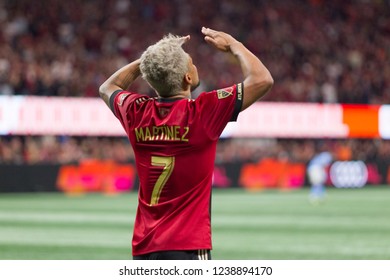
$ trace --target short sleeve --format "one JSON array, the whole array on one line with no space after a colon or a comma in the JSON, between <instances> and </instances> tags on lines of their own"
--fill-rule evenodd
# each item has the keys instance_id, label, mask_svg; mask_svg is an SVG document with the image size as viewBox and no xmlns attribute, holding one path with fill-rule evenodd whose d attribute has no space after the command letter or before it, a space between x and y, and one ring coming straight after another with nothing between
<instances>
[{"instance_id":1,"label":"short sleeve","mask_svg":"<svg viewBox=\"0 0 390 280\"><path fill-rule=\"evenodd\" d=\"M145 100L149 97L140 94L126 91L122 90L117 90L111 95L109 105L110 103L110 108L114 114L119 120L127 133L129 130L129 124L133 121L131 120L132 116L128 113L131 112L130 107L134 105L139 100Z\"/></svg>"},{"instance_id":2,"label":"short sleeve","mask_svg":"<svg viewBox=\"0 0 390 280\"><path fill-rule=\"evenodd\" d=\"M200 117L206 131L210 138L214 139L219 137L229 121L236 121L242 107L243 95L243 82L229 87L208 92L202 93L197 99Z\"/></svg>"}]
</instances>

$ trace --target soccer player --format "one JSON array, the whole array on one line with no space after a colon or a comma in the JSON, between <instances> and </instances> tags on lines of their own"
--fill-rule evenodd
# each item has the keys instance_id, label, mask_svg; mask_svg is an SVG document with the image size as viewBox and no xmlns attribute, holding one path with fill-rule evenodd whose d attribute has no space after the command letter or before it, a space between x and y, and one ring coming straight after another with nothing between
<instances>
[{"instance_id":1,"label":"soccer player","mask_svg":"<svg viewBox=\"0 0 390 280\"><path fill-rule=\"evenodd\" d=\"M210 206L213 169L218 138L229 121L235 121L240 111L244 110L268 92L273 84L272 76L262 62L241 43L228 34L203 27L201 31L206 42L218 50L231 54L236 57L241 66L245 81L234 84L226 88L201 93L195 100L191 99L191 91L199 85L198 73L190 55L182 49L182 45L190 40L190 36L179 37L169 34L155 44L148 47L141 57L118 70L99 87L100 95L124 127L135 153L136 166L140 182L138 203L132 243L133 258L138 260L157 259L210 259L212 246L211 235ZM127 90L140 74L157 93L157 97L153 98Z\"/></svg>"},{"instance_id":2,"label":"soccer player","mask_svg":"<svg viewBox=\"0 0 390 280\"><path fill-rule=\"evenodd\" d=\"M315 205L324 201L326 193L325 184L327 180L327 169L332 162L333 158L332 152L326 151L326 149L323 143L319 149L319 150L313 157L308 164L307 169L309 182L311 186L310 190L309 201Z\"/></svg>"}]
</instances>

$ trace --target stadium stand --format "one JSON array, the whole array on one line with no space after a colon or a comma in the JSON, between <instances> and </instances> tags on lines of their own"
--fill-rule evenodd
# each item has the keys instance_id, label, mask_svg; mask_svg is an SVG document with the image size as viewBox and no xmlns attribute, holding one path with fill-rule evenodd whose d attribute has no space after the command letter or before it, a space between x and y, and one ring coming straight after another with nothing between
<instances>
[{"instance_id":1,"label":"stadium stand","mask_svg":"<svg viewBox=\"0 0 390 280\"><path fill-rule=\"evenodd\" d=\"M390 43L390 1L343 1L305 0L289 2L279 0L273 1L203 0L186 3L178 0L144 1L111 0L81 1L73 0L65 1L55 0L34 2L25 0L13 1L2 1L0 11L0 94L19 95L82 96L96 96L98 87L105 78L116 69L130 60L138 57L145 48L169 32L182 35L190 34L193 40L187 47L199 69L204 89L224 86L239 76L237 66L228 61L222 60L220 54L209 49L202 41L200 27L204 25L228 31L246 43L248 47L260 56L272 73L276 82L272 93L264 99L272 101L362 103L379 104L390 103L390 56L388 47ZM137 89L146 92L151 92L141 81ZM220 68L229 69L226 75L219 77Z\"/></svg>"},{"instance_id":2,"label":"stadium stand","mask_svg":"<svg viewBox=\"0 0 390 280\"><path fill-rule=\"evenodd\" d=\"M145 48L169 32L180 35L191 34L191 42L186 46L199 70L202 84L200 90L223 87L234 81L240 81L240 71L234 62L223 60L221 54L210 49L203 41L200 31L201 25L228 31L237 38L244 41L251 50L260 56L273 75L275 83L271 93L263 101L286 102L301 102L377 104L390 104L390 0L371 1L361 0L356 1L316 0L282 1L201 0L188 2L177 0L150 1L146 0L67 0L30 1L26 0L5 0L0 2L0 95L72 96L81 97L98 97L98 86L116 69L139 56ZM100 137L32 136L0 136L0 164L69 163L91 158L129 162L133 161L133 153L126 139ZM313 147L318 140L304 139L224 139L218 146L217 163L236 162L254 162L266 157L286 158L290 161L307 163L313 154ZM374 139L325 139L329 147L346 159L362 160L368 162L376 160L388 161L390 157L390 144L388 140ZM135 83L134 90L153 95L146 83L140 80ZM219 75L219 69L224 69L224 76Z\"/></svg>"}]
</instances>

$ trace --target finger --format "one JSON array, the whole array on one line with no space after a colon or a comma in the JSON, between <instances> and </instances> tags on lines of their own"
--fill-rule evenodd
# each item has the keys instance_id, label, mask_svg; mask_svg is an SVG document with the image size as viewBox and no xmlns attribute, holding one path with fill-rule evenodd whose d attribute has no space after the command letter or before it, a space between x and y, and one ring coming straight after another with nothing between
<instances>
[{"instance_id":1,"label":"finger","mask_svg":"<svg viewBox=\"0 0 390 280\"><path fill-rule=\"evenodd\" d=\"M205 38L204 38L206 42L210 44L215 45L216 43L215 39L209 36L205 36Z\"/></svg>"},{"instance_id":2,"label":"finger","mask_svg":"<svg viewBox=\"0 0 390 280\"><path fill-rule=\"evenodd\" d=\"M209 28L202 27L202 33L205 35L210 36L214 37L213 36L218 32Z\"/></svg>"}]
</instances>

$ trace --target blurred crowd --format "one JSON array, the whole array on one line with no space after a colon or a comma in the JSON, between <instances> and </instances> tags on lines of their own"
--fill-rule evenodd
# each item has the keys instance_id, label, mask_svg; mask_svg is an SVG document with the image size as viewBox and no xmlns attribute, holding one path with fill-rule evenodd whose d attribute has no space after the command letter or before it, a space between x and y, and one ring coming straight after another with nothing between
<instances>
[{"instance_id":1,"label":"blurred crowd","mask_svg":"<svg viewBox=\"0 0 390 280\"><path fill-rule=\"evenodd\" d=\"M157 41L165 34L191 35L191 40L185 47L199 70L202 85L194 94L207 90L224 87L242 80L241 69L233 58L213 49L204 42L200 29L204 26L228 32L241 41L262 60L272 73L275 83L271 92L262 100L284 102L304 102L390 104L390 0L298 0L294 1L274 0L199 0L195 1L173 0L50 0L40 1L18 0L1 0L0 5L0 95L76 96L83 97L96 97L101 83L118 68L139 57L147 47ZM126 138L90 137L18 136L1 136L0 141L0 163L24 164L47 163L71 163L90 158L126 162L135 160L133 152ZM358 159L370 162L379 158L390 159L390 141L376 139L320 140L298 139L227 139L219 141L216 162L257 161L265 156L297 162L308 162L316 151L317 143L322 142L341 159ZM150 95L154 94L145 82L139 78L131 89Z\"/></svg>"},{"instance_id":2,"label":"blurred crowd","mask_svg":"<svg viewBox=\"0 0 390 280\"><path fill-rule=\"evenodd\" d=\"M390 0L327 0L298 0L294 1L274 0L199 0L195 1L173 0L50 0L40 1L18 0L2 0L0 4L0 95L88 96L97 96L99 85L118 68L139 57L145 48L169 32L180 35L191 34L191 40L185 48L191 54L200 74L202 85L198 92L226 86L242 80L241 71L235 60L214 50L204 42L200 32L200 27L205 26L226 31L245 43L249 49L259 56L272 73L275 83L273 90L264 100L273 101L361 103L380 104L390 103ZM139 79L132 89L149 94L153 94L145 82Z\"/></svg>"},{"instance_id":3,"label":"blurred crowd","mask_svg":"<svg viewBox=\"0 0 390 280\"><path fill-rule=\"evenodd\" d=\"M318 150L320 146L333 153L335 160L360 160L367 162L390 161L390 140L354 139L329 139L325 140L307 139L222 139L217 146L216 163L251 162L257 162L264 158L271 158L293 162L307 163ZM134 154L127 138L113 137L65 137L43 136L28 136L24 137L10 136L0 138L0 164L63 164L76 163L87 159L110 160L121 163L134 162Z\"/></svg>"},{"instance_id":4,"label":"blurred crowd","mask_svg":"<svg viewBox=\"0 0 390 280\"><path fill-rule=\"evenodd\" d=\"M217 154L216 161L221 163L232 162L256 162L264 158L272 158L292 162L307 163L312 159L314 155L322 151L328 151L332 153L335 160L347 161L350 160L361 160L365 162L374 162L379 160L390 161L390 140L372 139L226 139L219 142L217 149Z\"/></svg>"},{"instance_id":5,"label":"blurred crowd","mask_svg":"<svg viewBox=\"0 0 390 280\"><path fill-rule=\"evenodd\" d=\"M39 164L43 163L60 164L76 163L86 159L111 160L118 162L126 162L133 161L134 157L133 151L127 139L121 138L69 137L41 136L28 136L24 137L12 136L0 138L0 163L11 164Z\"/></svg>"}]
</instances>

